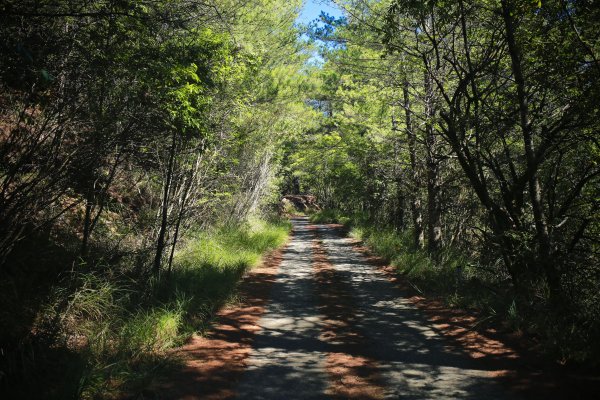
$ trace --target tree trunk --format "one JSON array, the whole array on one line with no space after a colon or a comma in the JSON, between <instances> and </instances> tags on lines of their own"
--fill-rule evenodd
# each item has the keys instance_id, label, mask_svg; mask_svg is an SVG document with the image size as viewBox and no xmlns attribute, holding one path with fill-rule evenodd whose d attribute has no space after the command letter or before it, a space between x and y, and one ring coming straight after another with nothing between
<instances>
[{"instance_id":1,"label":"tree trunk","mask_svg":"<svg viewBox=\"0 0 600 400\"><path fill-rule=\"evenodd\" d=\"M427 221L428 235L428 249L429 253L434 254L440 250L442 238L440 192L439 169L439 162L436 158L437 146L437 140L432 121L434 116L433 95L433 88L432 79L427 69L424 74L425 106L425 112L426 124L425 128L426 156L426 175L427 179L428 217Z\"/></svg>"},{"instance_id":2,"label":"tree trunk","mask_svg":"<svg viewBox=\"0 0 600 400\"><path fill-rule=\"evenodd\" d=\"M88 188L88 192L86 197L85 206L84 222L80 252L81 258L85 259L88 254L88 247L89 239L91 232L91 226L93 202L93 194L94 188Z\"/></svg>"},{"instance_id":3,"label":"tree trunk","mask_svg":"<svg viewBox=\"0 0 600 400\"><path fill-rule=\"evenodd\" d=\"M163 252L165 247L165 242L168 220L169 197L174 169L174 164L176 145L177 132L175 130L172 134L172 141L170 149L163 193L161 212L161 220L157 242L155 256L152 270L152 274L157 278L160 274L160 270Z\"/></svg>"},{"instance_id":4,"label":"tree trunk","mask_svg":"<svg viewBox=\"0 0 600 400\"><path fill-rule=\"evenodd\" d=\"M403 85L404 106L406 119L406 131L408 140L410 164L412 173L412 179L411 204L411 210L413 225L413 236L414 246L419 249L424 248L424 239L423 222L421 202L419 194L420 178L419 169L417 164L416 151L416 139L412 124L410 104L409 83L406 79Z\"/></svg>"},{"instance_id":5,"label":"tree trunk","mask_svg":"<svg viewBox=\"0 0 600 400\"><path fill-rule=\"evenodd\" d=\"M394 114L392 113L391 119L392 125L392 130L394 134L394 162L393 175L395 179L396 189L396 203L393 211L391 214L391 219L390 223L400 232L405 229L404 221L405 215L405 193L402 180L403 175L398 156L400 151L400 139L398 136L398 124Z\"/></svg>"},{"instance_id":6,"label":"tree trunk","mask_svg":"<svg viewBox=\"0 0 600 400\"><path fill-rule=\"evenodd\" d=\"M80 252L80 256L83 258L87 257L89 248L89 240L104 209L109 188L111 185L116 174L117 169L121 161L122 152L120 151L116 156L115 161L111 168L109 176L102 190L97 194L96 181L89 187L86 196L86 203L82 241ZM97 205L98 209L94 216L92 216Z\"/></svg>"}]
</instances>

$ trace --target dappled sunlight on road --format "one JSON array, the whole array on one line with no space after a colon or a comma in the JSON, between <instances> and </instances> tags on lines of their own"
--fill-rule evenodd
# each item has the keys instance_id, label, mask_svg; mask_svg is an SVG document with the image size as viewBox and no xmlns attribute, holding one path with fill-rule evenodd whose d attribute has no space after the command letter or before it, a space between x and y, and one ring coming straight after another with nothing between
<instances>
[{"instance_id":1,"label":"dappled sunlight on road","mask_svg":"<svg viewBox=\"0 0 600 400\"><path fill-rule=\"evenodd\" d=\"M341 237L333 230L325 226L320 226L318 230L328 257L340 277L352 286L356 305L355 315L360 316L358 323L369 336L371 345L387 384L386 396L408 398L514 398L514 394L507 393L507 389L493 380L497 367L475 360L462 346L451 344L414 304L388 278L379 268L354 249L351 241Z\"/></svg>"},{"instance_id":2,"label":"dappled sunlight on road","mask_svg":"<svg viewBox=\"0 0 600 400\"><path fill-rule=\"evenodd\" d=\"M343 238L335 227L324 225L309 225L305 218L295 218L293 239L282 254L249 275L241 286L240 292L242 300L239 305L224 309L219 315L218 323L206 338L197 337L179 351L187 360L185 369L168 384L165 399L222 399L226 398L253 399L378 399L387 398L418 399L515 399L519 396L498 378L515 377L516 353L500 341L467 328L477 320L463 312L446 309L438 302L411 295L390 269L362 252L352 240ZM531 375L521 380L524 384Z\"/></svg>"},{"instance_id":3,"label":"dappled sunlight on road","mask_svg":"<svg viewBox=\"0 0 600 400\"><path fill-rule=\"evenodd\" d=\"M324 370L324 362L326 355L324 344L319 338L321 327L321 321L314 296L315 290L312 267L311 241L312 236L307 227L306 220L294 220L294 241L289 245L276 282L272 289L270 303L258 324L261 328L254 341L252 353L248 360L248 368L237 389L239 399L247 399L318 398L324 392L327 380Z\"/></svg>"}]
</instances>

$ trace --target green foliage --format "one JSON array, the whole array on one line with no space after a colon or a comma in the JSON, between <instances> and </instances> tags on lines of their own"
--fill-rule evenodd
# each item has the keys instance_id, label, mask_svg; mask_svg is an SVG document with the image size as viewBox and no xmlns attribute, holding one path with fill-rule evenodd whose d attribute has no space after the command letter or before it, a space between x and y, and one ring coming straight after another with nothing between
<instances>
[{"instance_id":1,"label":"green foliage","mask_svg":"<svg viewBox=\"0 0 600 400\"><path fill-rule=\"evenodd\" d=\"M285 202L282 211L281 209L281 214L290 216L293 215L302 215L303 213L297 209L293 203L289 202Z\"/></svg>"},{"instance_id":2,"label":"green foliage","mask_svg":"<svg viewBox=\"0 0 600 400\"><path fill-rule=\"evenodd\" d=\"M312 214L309 218L310 222L320 224L341 223L339 219L343 217L339 211L330 209L326 209Z\"/></svg>"},{"instance_id":3,"label":"green foliage","mask_svg":"<svg viewBox=\"0 0 600 400\"><path fill-rule=\"evenodd\" d=\"M324 223L326 224L337 223L345 225L348 227L354 227L355 225L359 225L364 224L367 219L367 215L360 213L356 213L351 216L348 216L341 212L337 210L325 209L310 215L309 220L313 223ZM352 228L355 229L361 229L359 228Z\"/></svg>"},{"instance_id":4,"label":"green foliage","mask_svg":"<svg viewBox=\"0 0 600 400\"><path fill-rule=\"evenodd\" d=\"M129 355L134 360L141 355L148 354L162 354L179 342L183 315L186 306L184 302L183 304L175 304L173 309L165 308L157 308L146 311L142 311L128 319L124 324L120 332L120 337L124 339L118 344L118 351L124 355Z\"/></svg>"},{"instance_id":5,"label":"green foliage","mask_svg":"<svg viewBox=\"0 0 600 400\"><path fill-rule=\"evenodd\" d=\"M151 369L166 360L166 350L192 331L203 330L221 305L231 300L238 279L266 250L282 244L289 227L278 222L245 224L249 216L272 210L278 195L276 174L282 159L278 144L314 125L314 111L304 103L305 93L315 85L303 64L309 56L303 52L294 23L301 1L255 0L243 3L221 0L207 4L187 0L84 2L75 7L68 1L7 1L0 25L0 189L5 195L0 203L0 301L0 386L48 387L48 397L73 398L82 387L87 397L100 397L115 387L123 388L136 380L141 387L152 376ZM74 366L66 377L56 378L55 358ZM65 387L65 393L52 394L54 387ZM169 264L172 249L177 249L173 265ZM226 226L207 232L206 226ZM147 279L154 265L155 279Z\"/></svg>"}]
</instances>

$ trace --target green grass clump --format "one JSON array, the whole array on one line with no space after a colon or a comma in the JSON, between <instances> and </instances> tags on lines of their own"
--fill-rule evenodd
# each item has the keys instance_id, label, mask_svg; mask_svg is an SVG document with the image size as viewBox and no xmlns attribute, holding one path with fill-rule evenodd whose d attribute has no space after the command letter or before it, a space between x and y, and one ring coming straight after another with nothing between
<instances>
[{"instance_id":1,"label":"green grass clump","mask_svg":"<svg viewBox=\"0 0 600 400\"><path fill-rule=\"evenodd\" d=\"M391 261L406 250L406 245L403 237L392 229L380 229L363 225L353 227L350 233L353 237L363 241L378 255L389 261Z\"/></svg>"},{"instance_id":2,"label":"green grass clump","mask_svg":"<svg viewBox=\"0 0 600 400\"><path fill-rule=\"evenodd\" d=\"M349 215L338 210L326 209L311 214L309 218L310 222L318 224L324 224L337 223L342 224L348 227L360 226L364 225L367 218L366 214L360 213L356 213Z\"/></svg>"},{"instance_id":3,"label":"green grass clump","mask_svg":"<svg viewBox=\"0 0 600 400\"><path fill-rule=\"evenodd\" d=\"M298 210L294 205L294 204L288 201L287 201L285 202L284 203L282 211L281 209L281 214L290 216L293 215L305 215L305 212L303 211Z\"/></svg>"},{"instance_id":4,"label":"green grass clump","mask_svg":"<svg viewBox=\"0 0 600 400\"><path fill-rule=\"evenodd\" d=\"M326 209L317 212L313 214L309 217L310 222L318 224L341 223L340 219L342 216L339 211L335 210Z\"/></svg>"},{"instance_id":5,"label":"green grass clump","mask_svg":"<svg viewBox=\"0 0 600 400\"><path fill-rule=\"evenodd\" d=\"M143 310L125 320L120 333L120 346L118 350L124 354L129 354L134 359L141 355L152 353L162 353L177 344L185 308L180 306L171 308L159 307L148 310Z\"/></svg>"},{"instance_id":6,"label":"green grass clump","mask_svg":"<svg viewBox=\"0 0 600 400\"><path fill-rule=\"evenodd\" d=\"M267 222L256 220L246 226L226 227L207 232L199 232L193 235L185 247L176 254L175 261L175 274L182 273L186 274L190 271L234 271L238 273L242 272L258 263L265 252L283 245L286 240L291 228L290 222Z\"/></svg>"}]
</instances>

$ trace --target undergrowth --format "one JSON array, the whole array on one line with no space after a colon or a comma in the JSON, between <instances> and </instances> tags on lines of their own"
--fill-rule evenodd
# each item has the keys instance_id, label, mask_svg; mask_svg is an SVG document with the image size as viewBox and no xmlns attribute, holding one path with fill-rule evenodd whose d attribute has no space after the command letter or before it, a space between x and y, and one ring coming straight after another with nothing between
<instances>
[{"instance_id":1,"label":"undergrowth","mask_svg":"<svg viewBox=\"0 0 600 400\"><path fill-rule=\"evenodd\" d=\"M337 210L326 209L314 213L309 216L309 220L313 223L325 223L323 224L337 223L342 224L348 227L352 227L358 225L362 226L366 224L367 218L366 214L359 213L355 213L351 215L347 215L347 214Z\"/></svg>"},{"instance_id":2,"label":"undergrowth","mask_svg":"<svg viewBox=\"0 0 600 400\"><path fill-rule=\"evenodd\" d=\"M55 287L34 325L31 345L23 352L34 354L30 369L23 364L3 367L10 373L20 369L20 376L12 376L12 383L20 398L78 398L89 399L118 397L125 393L132 395L139 393L166 370L180 363L168 350L181 344L193 333L205 331L220 307L235 299L235 288L240 279L247 270L258 264L265 253L283 245L291 227L288 221L264 221L256 219L244 225L224 227L192 233L184 245L176 253L172 270L163 274L160 279L149 282L126 268L90 268L83 265L64 282ZM28 386L25 382L36 381L36 375L40 376L39 384L43 385L43 378L50 379L46 388ZM50 368L50 373L40 371Z\"/></svg>"}]
</instances>

